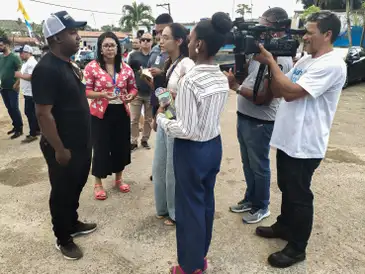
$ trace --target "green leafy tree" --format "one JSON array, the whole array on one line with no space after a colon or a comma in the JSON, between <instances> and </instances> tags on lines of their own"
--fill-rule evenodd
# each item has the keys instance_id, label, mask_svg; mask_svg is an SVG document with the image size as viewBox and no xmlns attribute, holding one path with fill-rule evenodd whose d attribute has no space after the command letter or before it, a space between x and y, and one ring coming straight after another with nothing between
<instances>
[{"instance_id":1,"label":"green leafy tree","mask_svg":"<svg viewBox=\"0 0 365 274\"><path fill-rule=\"evenodd\" d=\"M1 28L0 29L0 37L7 37L8 35L8 33L5 29Z\"/></svg>"},{"instance_id":2,"label":"green leafy tree","mask_svg":"<svg viewBox=\"0 0 365 274\"><path fill-rule=\"evenodd\" d=\"M243 17L246 15L244 14L251 14L252 12L252 7L250 5L246 4L238 4L237 7L236 13L239 14Z\"/></svg>"},{"instance_id":3,"label":"green leafy tree","mask_svg":"<svg viewBox=\"0 0 365 274\"><path fill-rule=\"evenodd\" d=\"M151 26L154 22L155 19L152 15L152 10L150 6L143 3L138 4L134 1L131 5L124 5L123 8L123 15L121 19L120 20L120 25L123 30L133 30L134 33L137 32L139 26L142 25L144 26L149 30L147 31L151 31Z\"/></svg>"},{"instance_id":4,"label":"green leafy tree","mask_svg":"<svg viewBox=\"0 0 365 274\"><path fill-rule=\"evenodd\" d=\"M300 19L304 20L311 14L316 13L314 12L319 12L321 9L317 6L313 5L305 9L303 13L301 14Z\"/></svg>"}]
</instances>

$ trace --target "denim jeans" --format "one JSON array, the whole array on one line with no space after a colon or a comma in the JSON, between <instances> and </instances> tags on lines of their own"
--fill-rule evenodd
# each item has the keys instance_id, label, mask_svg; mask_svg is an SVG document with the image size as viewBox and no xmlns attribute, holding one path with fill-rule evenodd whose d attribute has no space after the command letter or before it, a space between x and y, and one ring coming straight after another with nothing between
<instances>
[{"instance_id":1,"label":"denim jeans","mask_svg":"<svg viewBox=\"0 0 365 274\"><path fill-rule=\"evenodd\" d=\"M5 105L8 111L8 113L12 121L12 123L13 127L17 130L22 130L23 124L22 117L19 108L19 92L16 91L11 89L2 89L1 92L2 97Z\"/></svg>"},{"instance_id":2,"label":"denim jeans","mask_svg":"<svg viewBox=\"0 0 365 274\"><path fill-rule=\"evenodd\" d=\"M155 202L157 215L161 216L168 215L173 220L175 220L175 178L173 164L173 158L174 138L168 137L162 128L158 125L156 135L155 152L153 162L152 173L154 186L155 198Z\"/></svg>"},{"instance_id":3,"label":"denim jeans","mask_svg":"<svg viewBox=\"0 0 365 274\"><path fill-rule=\"evenodd\" d=\"M252 207L256 209L267 209L269 204L270 196L270 183L271 177L269 153L270 149L270 141L273 129L274 123L265 122L256 119L238 115L237 124L237 136L239 141L242 163L247 186L246 192L244 200L252 203Z\"/></svg>"}]
</instances>

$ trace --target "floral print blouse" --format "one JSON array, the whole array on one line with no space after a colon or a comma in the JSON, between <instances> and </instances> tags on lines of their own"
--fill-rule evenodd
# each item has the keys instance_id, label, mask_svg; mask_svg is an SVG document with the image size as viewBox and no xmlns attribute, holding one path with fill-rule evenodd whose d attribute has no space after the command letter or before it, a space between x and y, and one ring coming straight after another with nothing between
<instances>
[{"instance_id":1,"label":"floral print blouse","mask_svg":"<svg viewBox=\"0 0 365 274\"><path fill-rule=\"evenodd\" d=\"M114 95L120 95L120 99L109 101L105 98L95 99L91 101L90 108L91 115L95 116L101 119L103 119L106 110L109 104L124 104L125 107L128 114L130 113L129 109L128 104L124 102L126 95L131 94L136 95L138 91L137 88L133 70L125 63L121 63L121 71L113 76L115 77L110 76L106 71L101 68L98 62L95 60L88 64L85 68L84 73L86 88L86 94L91 91L98 92L105 92L114 93Z\"/></svg>"}]
</instances>

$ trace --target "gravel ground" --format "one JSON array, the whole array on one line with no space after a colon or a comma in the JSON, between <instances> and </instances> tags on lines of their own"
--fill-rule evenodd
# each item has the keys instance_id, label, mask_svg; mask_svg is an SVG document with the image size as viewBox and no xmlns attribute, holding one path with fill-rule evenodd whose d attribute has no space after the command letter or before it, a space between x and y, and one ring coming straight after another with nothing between
<instances>
[{"instance_id":1,"label":"gravel ground","mask_svg":"<svg viewBox=\"0 0 365 274\"><path fill-rule=\"evenodd\" d=\"M65 261L54 247L54 239L51 228L48 204L49 186L46 167L37 143L21 145L19 140L8 140L6 134L10 124L5 107L0 103L0 191L2 195L0 202L0 273L89 273L167 273L170 266L176 263L175 229L165 227L154 215L153 187L149 180L153 152L140 149L133 153L133 162L125 171L125 180L131 184L132 190L130 194L122 194L111 188L112 178L104 182L110 196L105 202L95 201L92 194L93 184L91 177L82 194L79 212L81 219L98 222L98 229L94 234L74 240L83 248L85 258L74 262ZM344 90L334 124L327 156L315 174L313 181L313 190L315 194L315 223L308 250L308 257L306 261L286 270L276 270L267 265L267 256L285 246L285 242L278 240L265 240L254 236L255 225L243 225L240 214L233 214L228 211L228 206L240 200L244 192L244 180L236 135L236 109L235 94L231 94L222 122L224 152L221 171L217 181L216 192L216 216L213 239L209 255L210 268L206 273L365 273L365 219L361 217L364 210L365 123L365 85L361 84ZM271 152L272 163L271 216L262 223L268 225L274 222L280 207L280 193L276 184L275 151Z\"/></svg>"}]
</instances>

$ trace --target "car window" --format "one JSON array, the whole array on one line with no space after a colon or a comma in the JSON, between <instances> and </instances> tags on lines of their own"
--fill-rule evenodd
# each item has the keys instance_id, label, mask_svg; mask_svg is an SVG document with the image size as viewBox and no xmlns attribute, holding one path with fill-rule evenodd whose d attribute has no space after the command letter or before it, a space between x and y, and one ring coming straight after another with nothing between
<instances>
[{"instance_id":1,"label":"car window","mask_svg":"<svg viewBox=\"0 0 365 274\"><path fill-rule=\"evenodd\" d=\"M233 63L235 62L235 58L234 54L228 53L219 53L215 56L214 60L216 64L229 63L229 62Z\"/></svg>"},{"instance_id":2,"label":"car window","mask_svg":"<svg viewBox=\"0 0 365 274\"><path fill-rule=\"evenodd\" d=\"M351 48L349 48L348 56L351 58L359 58L359 53L357 49L353 47Z\"/></svg>"},{"instance_id":3,"label":"car window","mask_svg":"<svg viewBox=\"0 0 365 274\"><path fill-rule=\"evenodd\" d=\"M360 57L365 57L365 52L364 48L359 48L358 50Z\"/></svg>"}]
</instances>

